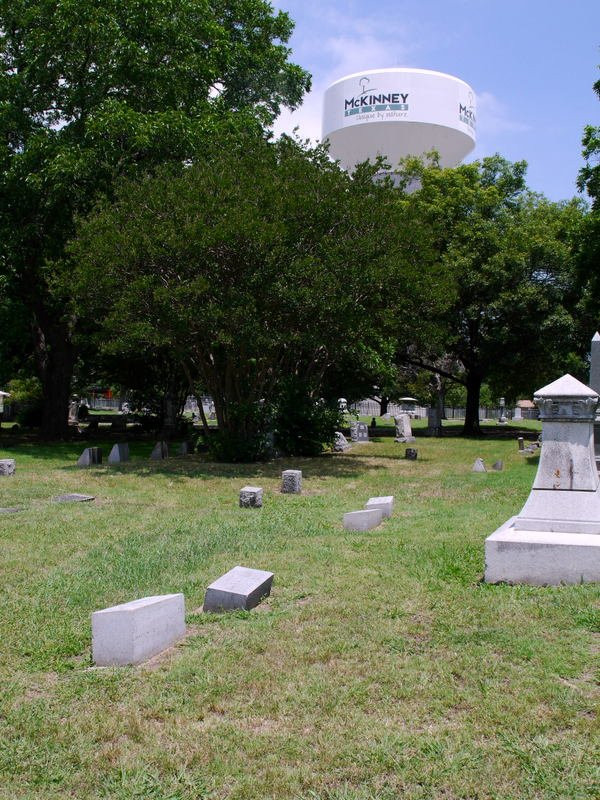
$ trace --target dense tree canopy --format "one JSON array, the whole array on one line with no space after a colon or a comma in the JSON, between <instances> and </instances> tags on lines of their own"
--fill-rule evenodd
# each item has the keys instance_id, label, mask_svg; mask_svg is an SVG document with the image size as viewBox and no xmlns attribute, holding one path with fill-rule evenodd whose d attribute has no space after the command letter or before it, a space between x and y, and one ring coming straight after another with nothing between
<instances>
[{"instance_id":1,"label":"dense tree canopy","mask_svg":"<svg viewBox=\"0 0 600 800\"><path fill-rule=\"evenodd\" d=\"M526 190L524 162L512 164L497 156L447 170L411 158L405 165L405 181L419 180L420 189L401 198L403 212L411 215L416 224L428 225L439 259L456 286L456 295L446 314L436 318L437 333L428 341L418 341L402 354L406 360L464 384L467 389L466 434L480 433L478 414L481 386L484 380L496 386L500 395L531 391L532 385L551 377L560 364L564 364L574 343L574 325L571 313L577 301L574 280L572 240L583 216L579 204L554 204ZM445 367L442 358L455 368Z\"/></svg>"},{"instance_id":2,"label":"dense tree canopy","mask_svg":"<svg viewBox=\"0 0 600 800\"><path fill-rule=\"evenodd\" d=\"M73 231L73 215L85 212L100 193L110 193L113 180L123 173L153 164L193 158L216 128L242 129L271 121L282 105L296 106L310 83L306 72L288 62L289 49L285 46L293 27L288 16L261 0L16 0L0 0L0 137L0 271L7 280L7 291L29 310L38 367L45 391L45 433L57 435L64 429L74 356L72 337L75 319L64 312L66 298L57 293L53 278L65 269L64 248Z\"/></svg>"}]
</instances>

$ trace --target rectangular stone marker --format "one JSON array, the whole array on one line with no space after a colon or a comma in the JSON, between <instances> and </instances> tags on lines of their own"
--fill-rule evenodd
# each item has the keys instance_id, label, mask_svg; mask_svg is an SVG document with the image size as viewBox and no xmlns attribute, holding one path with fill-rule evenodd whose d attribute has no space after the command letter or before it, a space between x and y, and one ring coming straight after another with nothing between
<instances>
[{"instance_id":1,"label":"rectangular stone marker","mask_svg":"<svg viewBox=\"0 0 600 800\"><path fill-rule=\"evenodd\" d=\"M138 664L159 653L184 636L185 632L185 610L183 594L170 594L146 597L92 613L92 643L93 659L97 666L117 666Z\"/></svg>"},{"instance_id":2,"label":"rectangular stone marker","mask_svg":"<svg viewBox=\"0 0 600 800\"><path fill-rule=\"evenodd\" d=\"M84 450L78 460L77 465L82 467L95 465L102 463L102 450L98 447L89 447Z\"/></svg>"},{"instance_id":3,"label":"rectangular stone marker","mask_svg":"<svg viewBox=\"0 0 600 800\"><path fill-rule=\"evenodd\" d=\"M239 499L239 506L243 508L249 508L253 507L257 508L262 507L263 490L262 487L245 486L240 490Z\"/></svg>"},{"instance_id":4,"label":"rectangular stone marker","mask_svg":"<svg viewBox=\"0 0 600 800\"><path fill-rule=\"evenodd\" d=\"M350 427L351 439L354 442L368 442L369 440L368 427L366 423L360 422L353 422Z\"/></svg>"},{"instance_id":5,"label":"rectangular stone marker","mask_svg":"<svg viewBox=\"0 0 600 800\"><path fill-rule=\"evenodd\" d=\"M0 459L0 476L9 476L15 474L16 468L16 463L15 459Z\"/></svg>"},{"instance_id":6,"label":"rectangular stone marker","mask_svg":"<svg viewBox=\"0 0 600 800\"><path fill-rule=\"evenodd\" d=\"M302 490L302 470L286 470L282 472L282 484L281 493L291 493L300 494Z\"/></svg>"},{"instance_id":7,"label":"rectangular stone marker","mask_svg":"<svg viewBox=\"0 0 600 800\"><path fill-rule=\"evenodd\" d=\"M518 440L518 449L519 451L523 451L525 449L524 446L524 437L518 437L517 442Z\"/></svg>"},{"instance_id":8,"label":"rectangular stone marker","mask_svg":"<svg viewBox=\"0 0 600 800\"><path fill-rule=\"evenodd\" d=\"M428 426L426 432L428 436L437 437L442 437L442 423L437 408L428 408L427 412Z\"/></svg>"},{"instance_id":9,"label":"rectangular stone marker","mask_svg":"<svg viewBox=\"0 0 600 800\"><path fill-rule=\"evenodd\" d=\"M522 420L522 411L521 407L517 406L514 408L513 417L513 421L518 421Z\"/></svg>"},{"instance_id":10,"label":"rectangular stone marker","mask_svg":"<svg viewBox=\"0 0 600 800\"><path fill-rule=\"evenodd\" d=\"M407 443L414 442L415 438L412 433L410 418L408 414L401 414L394 418L395 426L395 441L401 443Z\"/></svg>"},{"instance_id":11,"label":"rectangular stone marker","mask_svg":"<svg viewBox=\"0 0 600 800\"><path fill-rule=\"evenodd\" d=\"M394 502L394 496L380 496L370 498L365 505L365 509L369 510L372 509L381 509L383 518L389 518L393 512Z\"/></svg>"},{"instance_id":12,"label":"rectangular stone marker","mask_svg":"<svg viewBox=\"0 0 600 800\"><path fill-rule=\"evenodd\" d=\"M206 590L203 608L205 612L215 612L227 610L250 610L259 604L263 598L270 594L274 574L271 572L236 566L212 583Z\"/></svg>"},{"instance_id":13,"label":"rectangular stone marker","mask_svg":"<svg viewBox=\"0 0 600 800\"><path fill-rule=\"evenodd\" d=\"M168 458L168 446L166 442L162 441L156 443L150 455L150 459L155 460L162 460Z\"/></svg>"},{"instance_id":14,"label":"rectangular stone marker","mask_svg":"<svg viewBox=\"0 0 600 800\"><path fill-rule=\"evenodd\" d=\"M362 510L345 513L343 517L343 525L345 530L356 531L362 531L369 530L379 525L382 521L383 513L380 507L368 510Z\"/></svg>"},{"instance_id":15,"label":"rectangular stone marker","mask_svg":"<svg viewBox=\"0 0 600 800\"><path fill-rule=\"evenodd\" d=\"M23 510L17 507L8 507L6 508L0 508L0 514L8 514L17 513Z\"/></svg>"},{"instance_id":16,"label":"rectangular stone marker","mask_svg":"<svg viewBox=\"0 0 600 800\"><path fill-rule=\"evenodd\" d=\"M95 500L95 496L88 495L76 493L70 493L68 494L58 495L53 498L53 502L59 503L80 502L87 502Z\"/></svg>"},{"instance_id":17,"label":"rectangular stone marker","mask_svg":"<svg viewBox=\"0 0 600 800\"><path fill-rule=\"evenodd\" d=\"M108 459L108 464L116 464L130 461L129 445L126 443L119 443L114 445L109 454Z\"/></svg>"}]
</instances>

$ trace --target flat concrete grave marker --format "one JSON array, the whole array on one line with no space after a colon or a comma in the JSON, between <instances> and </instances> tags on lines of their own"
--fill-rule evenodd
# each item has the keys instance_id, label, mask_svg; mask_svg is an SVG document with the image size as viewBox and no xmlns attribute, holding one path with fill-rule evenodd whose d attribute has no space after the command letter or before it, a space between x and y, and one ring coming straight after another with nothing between
<instances>
[{"instance_id":1,"label":"flat concrete grave marker","mask_svg":"<svg viewBox=\"0 0 600 800\"><path fill-rule=\"evenodd\" d=\"M83 467L95 465L102 463L102 450L98 447L89 447L84 449L77 462L77 466Z\"/></svg>"},{"instance_id":2,"label":"flat concrete grave marker","mask_svg":"<svg viewBox=\"0 0 600 800\"><path fill-rule=\"evenodd\" d=\"M95 500L95 496L83 494L75 493L68 493L53 497L53 502L59 503L82 502L87 502Z\"/></svg>"},{"instance_id":3,"label":"flat concrete grave marker","mask_svg":"<svg viewBox=\"0 0 600 800\"><path fill-rule=\"evenodd\" d=\"M354 531L365 531L376 527L381 523L383 515L381 508L372 508L374 509L362 510L345 513L343 517L343 526L345 530Z\"/></svg>"},{"instance_id":4,"label":"flat concrete grave marker","mask_svg":"<svg viewBox=\"0 0 600 800\"><path fill-rule=\"evenodd\" d=\"M113 446L108 457L108 464L116 464L130 461L129 447L128 443L118 443Z\"/></svg>"},{"instance_id":5,"label":"flat concrete grave marker","mask_svg":"<svg viewBox=\"0 0 600 800\"><path fill-rule=\"evenodd\" d=\"M483 472L487 472L486 468L482 459L481 458L477 458L474 463L472 469L473 472L477 472L481 473Z\"/></svg>"},{"instance_id":6,"label":"flat concrete grave marker","mask_svg":"<svg viewBox=\"0 0 600 800\"><path fill-rule=\"evenodd\" d=\"M394 496L380 496L376 497L371 497L365 505L365 509L369 510L372 509L381 509L383 518L389 518L393 512L394 502Z\"/></svg>"},{"instance_id":7,"label":"flat concrete grave marker","mask_svg":"<svg viewBox=\"0 0 600 800\"><path fill-rule=\"evenodd\" d=\"M262 507L263 491L262 487L245 486L240 490L239 499L239 506L242 508L258 508Z\"/></svg>"},{"instance_id":8,"label":"flat concrete grave marker","mask_svg":"<svg viewBox=\"0 0 600 800\"><path fill-rule=\"evenodd\" d=\"M302 470L286 470L282 472L282 485L281 492L284 493L300 494L302 490Z\"/></svg>"},{"instance_id":9,"label":"flat concrete grave marker","mask_svg":"<svg viewBox=\"0 0 600 800\"><path fill-rule=\"evenodd\" d=\"M14 475L16 470L16 463L15 459L0 459L0 476L7 476Z\"/></svg>"},{"instance_id":10,"label":"flat concrete grave marker","mask_svg":"<svg viewBox=\"0 0 600 800\"><path fill-rule=\"evenodd\" d=\"M206 591L203 609L207 612L215 612L229 610L250 610L259 604L263 598L270 594L274 574L271 572L249 568L241 566L236 566L209 585Z\"/></svg>"},{"instance_id":11,"label":"flat concrete grave marker","mask_svg":"<svg viewBox=\"0 0 600 800\"><path fill-rule=\"evenodd\" d=\"M418 450L414 448L406 448L405 451L405 459L410 460L417 460L418 454Z\"/></svg>"},{"instance_id":12,"label":"flat concrete grave marker","mask_svg":"<svg viewBox=\"0 0 600 800\"><path fill-rule=\"evenodd\" d=\"M163 460L168 458L168 447L167 442L161 441L156 443L150 455L150 459L155 460Z\"/></svg>"},{"instance_id":13,"label":"flat concrete grave marker","mask_svg":"<svg viewBox=\"0 0 600 800\"><path fill-rule=\"evenodd\" d=\"M183 594L169 594L146 597L98 611L92 614L92 642L93 660L99 666L118 666L139 664L164 650L185 635L185 610Z\"/></svg>"},{"instance_id":14,"label":"flat concrete grave marker","mask_svg":"<svg viewBox=\"0 0 600 800\"><path fill-rule=\"evenodd\" d=\"M23 509L16 507L8 507L4 508L0 508L0 514L8 514L17 513L21 511Z\"/></svg>"}]
</instances>

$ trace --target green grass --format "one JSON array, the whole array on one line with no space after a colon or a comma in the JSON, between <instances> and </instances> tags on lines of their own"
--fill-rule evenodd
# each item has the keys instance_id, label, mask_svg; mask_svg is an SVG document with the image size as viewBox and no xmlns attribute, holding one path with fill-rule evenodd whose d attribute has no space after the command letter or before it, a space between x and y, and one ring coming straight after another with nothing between
<instances>
[{"instance_id":1,"label":"green grass","mask_svg":"<svg viewBox=\"0 0 600 800\"><path fill-rule=\"evenodd\" d=\"M296 798L300 800L473 800L586 799L599 797L598 660L600 635L599 586L590 585L544 588L483 585L483 539L523 505L538 462L518 455L515 440L418 439L419 460L404 461L404 446L387 439L354 447L348 454L247 465L215 465L196 457L151 464L149 442L132 445L132 464L81 470L73 465L83 445L10 444L6 436L1 454L17 459L17 476L0 479L0 506L22 506L22 513L0 516L2 562L0 620L0 799L99 798L166 800ZM164 656L137 668L95 669L90 662L90 612L140 596L177 591L185 593L189 636ZM271 597L253 612L204 616L200 610L206 585L235 564L273 570L276 576ZM377 494L395 494L394 516L370 533L344 533L341 516ZM304 495L280 495L280 471L289 467L304 471ZM247 483L265 487L262 510L238 509L238 490ZM50 497L69 490L97 495L94 504L53 505ZM504 472L471 473L475 457L505 462Z\"/></svg>"}]
</instances>

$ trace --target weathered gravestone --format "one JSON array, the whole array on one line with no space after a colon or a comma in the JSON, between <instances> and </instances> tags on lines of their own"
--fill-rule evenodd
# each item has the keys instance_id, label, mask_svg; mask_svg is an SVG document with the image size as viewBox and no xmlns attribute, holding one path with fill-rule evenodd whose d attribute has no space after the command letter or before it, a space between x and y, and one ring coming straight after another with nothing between
<instances>
[{"instance_id":1,"label":"weathered gravestone","mask_svg":"<svg viewBox=\"0 0 600 800\"><path fill-rule=\"evenodd\" d=\"M23 510L17 507L7 507L3 508L0 508L0 514L11 514L21 512L19 511Z\"/></svg>"},{"instance_id":2,"label":"weathered gravestone","mask_svg":"<svg viewBox=\"0 0 600 800\"><path fill-rule=\"evenodd\" d=\"M207 588L203 606L204 612L216 612L228 610L249 610L257 606L262 600L270 594L274 574L271 572L236 566L216 580Z\"/></svg>"},{"instance_id":3,"label":"weathered gravestone","mask_svg":"<svg viewBox=\"0 0 600 800\"><path fill-rule=\"evenodd\" d=\"M155 460L163 460L168 458L168 443L164 441L160 441L155 444L150 456L150 459Z\"/></svg>"},{"instance_id":4,"label":"weathered gravestone","mask_svg":"<svg viewBox=\"0 0 600 800\"><path fill-rule=\"evenodd\" d=\"M589 387L598 394L600 395L600 333L596 332L591 341L590 364L590 374ZM597 408L594 426L594 444L596 465L600 470L600 409Z\"/></svg>"},{"instance_id":5,"label":"weathered gravestone","mask_svg":"<svg viewBox=\"0 0 600 800\"><path fill-rule=\"evenodd\" d=\"M239 506L242 508L258 508L262 507L263 497L263 487L244 486L240 491L239 496Z\"/></svg>"},{"instance_id":6,"label":"weathered gravestone","mask_svg":"<svg viewBox=\"0 0 600 800\"><path fill-rule=\"evenodd\" d=\"M350 445L345 436L340 432L335 432L335 437L333 445L333 452L343 452L350 449Z\"/></svg>"},{"instance_id":7,"label":"weathered gravestone","mask_svg":"<svg viewBox=\"0 0 600 800\"><path fill-rule=\"evenodd\" d=\"M0 459L0 476L10 476L15 474L16 470L16 463L15 459Z\"/></svg>"},{"instance_id":8,"label":"weathered gravestone","mask_svg":"<svg viewBox=\"0 0 600 800\"><path fill-rule=\"evenodd\" d=\"M108 464L116 464L130 461L129 443L117 443L112 448L108 456Z\"/></svg>"},{"instance_id":9,"label":"weathered gravestone","mask_svg":"<svg viewBox=\"0 0 600 800\"><path fill-rule=\"evenodd\" d=\"M501 582L547 585L600 581L600 482L594 456L593 429L599 397L596 392L567 374L536 392L533 402L538 406L543 426L543 442L538 469L530 495L518 515L511 518L485 540L485 580L492 583Z\"/></svg>"},{"instance_id":10,"label":"weathered gravestone","mask_svg":"<svg viewBox=\"0 0 600 800\"><path fill-rule=\"evenodd\" d=\"M394 416L395 430L395 442L402 443L407 443L416 441L412 433L410 418L408 414L401 414L395 417Z\"/></svg>"},{"instance_id":11,"label":"weathered gravestone","mask_svg":"<svg viewBox=\"0 0 600 800\"><path fill-rule=\"evenodd\" d=\"M102 462L102 450L98 447L89 447L89 448L84 449L76 464L81 467L84 467L101 464Z\"/></svg>"},{"instance_id":12,"label":"weathered gravestone","mask_svg":"<svg viewBox=\"0 0 600 800\"><path fill-rule=\"evenodd\" d=\"M53 498L53 502L58 503L83 502L89 502L95 500L95 496L88 495L76 493L69 493L56 496Z\"/></svg>"},{"instance_id":13,"label":"weathered gravestone","mask_svg":"<svg viewBox=\"0 0 600 800\"><path fill-rule=\"evenodd\" d=\"M405 459L408 460L417 460L418 456L418 450L414 448L406 448L405 453Z\"/></svg>"},{"instance_id":14,"label":"weathered gravestone","mask_svg":"<svg viewBox=\"0 0 600 800\"><path fill-rule=\"evenodd\" d=\"M503 469L503 462L502 460L498 460L492 465L492 469L496 471L502 471Z\"/></svg>"},{"instance_id":15,"label":"weathered gravestone","mask_svg":"<svg viewBox=\"0 0 600 800\"><path fill-rule=\"evenodd\" d=\"M521 407L517 406L514 408L513 415L513 421L521 421L522 419L522 411Z\"/></svg>"},{"instance_id":16,"label":"weathered gravestone","mask_svg":"<svg viewBox=\"0 0 600 800\"><path fill-rule=\"evenodd\" d=\"M518 444L518 449L520 452L524 451L524 437L519 437L517 438Z\"/></svg>"},{"instance_id":17,"label":"weathered gravestone","mask_svg":"<svg viewBox=\"0 0 600 800\"><path fill-rule=\"evenodd\" d=\"M352 442L369 442L369 437L368 428L366 423L360 422L353 422L350 427L350 433Z\"/></svg>"},{"instance_id":18,"label":"weathered gravestone","mask_svg":"<svg viewBox=\"0 0 600 800\"><path fill-rule=\"evenodd\" d=\"M481 458L477 458L474 463L472 469L473 472L485 472L487 471L484 464L483 460Z\"/></svg>"},{"instance_id":19,"label":"weathered gravestone","mask_svg":"<svg viewBox=\"0 0 600 800\"><path fill-rule=\"evenodd\" d=\"M178 448L177 453L180 456L185 456L189 455L193 452L193 448L189 441L183 441Z\"/></svg>"},{"instance_id":20,"label":"weathered gravestone","mask_svg":"<svg viewBox=\"0 0 600 800\"><path fill-rule=\"evenodd\" d=\"M377 526L381 523L383 515L381 508L374 508L367 510L362 510L345 513L343 517L343 526L345 530L356 531L362 531L369 530Z\"/></svg>"},{"instance_id":21,"label":"weathered gravestone","mask_svg":"<svg viewBox=\"0 0 600 800\"><path fill-rule=\"evenodd\" d=\"M371 497L365 505L365 509L369 510L374 509L381 509L383 518L389 518L393 512L394 502L394 496L379 496L375 497Z\"/></svg>"},{"instance_id":22,"label":"weathered gravestone","mask_svg":"<svg viewBox=\"0 0 600 800\"><path fill-rule=\"evenodd\" d=\"M500 410L500 414L498 419L497 424L502 425L507 424L507 419L505 415L505 398L503 397L499 399Z\"/></svg>"},{"instance_id":23,"label":"weathered gravestone","mask_svg":"<svg viewBox=\"0 0 600 800\"><path fill-rule=\"evenodd\" d=\"M427 436L436 437L442 437L442 425L440 415L437 408L427 408L427 416L428 424L426 432Z\"/></svg>"},{"instance_id":24,"label":"weathered gravestone","mask_svg":"<svg viewBox=\"0 0 600 800\"><path fill-rule=\"evenodd\" d=\"M94 663L99 666L118 666L139 664L166 649L185 635L185 610L183 594L170 594L142 598L92 613L92 650Z\"/></svg>"},{"instance_id":25,"label":"weathered gravestone","mask_svg":"<svg viewBox=\"0 0 600 800\"><path fill-rule=\"evenodd\" d=\"M281 493L287 493L300 494L302 490L302 470L286 470L282 472L282 482Z\"/></svg>"}]
</instances>

